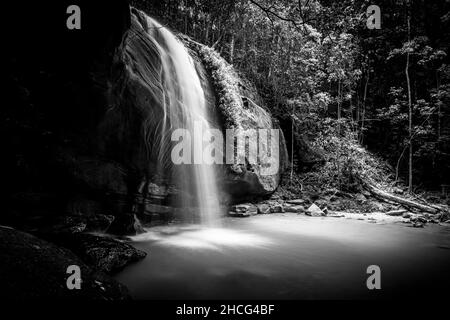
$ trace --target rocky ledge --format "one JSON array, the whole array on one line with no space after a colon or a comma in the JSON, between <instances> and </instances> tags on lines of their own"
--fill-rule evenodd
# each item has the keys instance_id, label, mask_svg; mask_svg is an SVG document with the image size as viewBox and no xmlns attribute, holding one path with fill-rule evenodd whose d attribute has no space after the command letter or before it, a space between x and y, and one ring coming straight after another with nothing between
<instances>
[{"instance_id":1,"label":"rocky ledge","mask_svg":"<svg viewBox=\"0 0 450 320\"><path fill-rule=\"evenodd\" d=\"M35 233L40 237L70 250L74 253L87 264L96 270L110 274L119 271L129 264L140 260L146 257L146 253L136 249L131 245L126 242L105 234L104 231L109 229L114 220L114 216L98 215L87 216L79 215L68 215L57 219L54 223L50 223L47 227L39 229L40 231Z\"/></svg>"},{"instance_id":2,"label":"rocky ledge","mask_svg":"<svg viewBox=\"0 0 450 320\"><path fill-rule=\"evenodd\" d=\"M29 234L8 227L0 226L0 273L0 280L2 284L0 291L0 297L5 298L25 299L50 297L55 298L71 299L76 298L94 300L128 300L130 297L126 287L100 272L89 266L72 252ZM67 285L67 280L70 275L67 270L72 264L79 267L82 281L80 290L74 289L70 290Z\"/></svg>"}]
</instances>

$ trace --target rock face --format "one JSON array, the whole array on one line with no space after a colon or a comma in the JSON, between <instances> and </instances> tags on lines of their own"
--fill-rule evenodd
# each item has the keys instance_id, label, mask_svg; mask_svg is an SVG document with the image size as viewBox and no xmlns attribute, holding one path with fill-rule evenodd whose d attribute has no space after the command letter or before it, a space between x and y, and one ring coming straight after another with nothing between
<instances>
[{"instance_id":1,"label":"rock face","mask_svg":"<svg viewBox=\"0 0 450 320\"><path fill-rule=\"evenodd\" d=\"M216 109L222 120L223 130L231 129L235 132L236 140L243 140L248 139L250 145L253 137L255 143L264 143L259 145L258 162L252 161L246 153L243 163L225 166L225 171L220 182L225 186L225 190L236 200L245 200L253 197L269 195L275 191L280 182L281 175L288 164L288 154L283 134L278 124L272 117L268 109L252 84L244 78L215 51L208 47L193 41L187 37L183 37L184 41L200 59L211 76L213 87L218 97ZM276 146L275 150L271 144L271 157L269 157L269 146L265 143L275 131L278 139L272 141ZM268 137L261 136L259 129L266 130ZM275 163L273 157L276 152ZM235 152L239 150L236 145Z\"/></svg>"},{"instance_id":2,"label":"rock face","mask_svg":"<svg viewBox=\"0 0 450 320\"><path fill-rule=\"evenodd\" d=\"M7 151L1 163L6 173L2 180L3 188L9 192L6 196L5 213L0 216L1 222L20 227L39 218L66 215L86 215L99 214L115 216L114 227L119 233L130 232L134 223L133 206L133 195L136 182L133 158L137 154L130 149L142 147L137 138L134 144L124 143L125 139L112 141L111 134L105 134L104 126L110 109L114 108L113 69L116 52L120 51L124 34L131 25L128 1L119 0L112 3L102 0L83 4L82 30L68 30L65 25L65 14L70 1L63 0L56 3L45 2L25 4L12 1L6 5L5 11L20 13L20 20L27 23L18 23L12 14L7 24L17 26L12 28L5 39L12 47L7 53L6 88L8 104L0 117L2 132L2 143ZM118 136L137 137L139 130L126 130L123 126L112 129ZM122 116L125 120L128 111L123 110ZM31 54L29 48L40 48ZM131 125L126 120L123 125Z\"/></svg>"},{"instance_id":3,"label":"rock face","mask_svg":"<svg viewBox=\"0 0 450 320\"><path fill-rule=\"evenodd\" d=\"M0 226L0 280L2 284L0 288L0 297L9 299L52 298L72 299L76 298L106 300L125 300L130 298L126 288L112 279L100 272L95 272L71 252L28 234L13 229ZM80 266L81 273L81 290L69 290L66 283L69 276L66 269L72 265Z\"/></svg>"},{"instance_id":4,"label":"rock face","mask_svg":"<svg viewBox=\"0 0 450 320\"><path fill-rule=\"evenodd\" d=\"M45 233L58 234L71 234L85 232L105 232L110 226L114 220L114 216L98 214L89 216L87 215L69 215L56 218L56 222L45 226L41 228L41 232Z\"/></svg>"},{"instance_id":5,"label":"rock face","mask_svg":"<svg viewBox=\"0 0 450 320\"><path fill-rule=\"evenodd\" d=\"M16 26L6 40L12 44L7 53L7 100L12 103L5 107L0 119L4 146L10 152L0 160L7 173L2 182L9 192L5 212L0 221L20 226L27 217L70 215L101 215L115 217L107 231L119 234L136 233L135 215L142 215L153 202L165 206L176 200L179 191L167 181L172 164L158 146L168 145L157 133L165 113L162 107L165 97L159 48L149 35L146 17L142 12L130 8L127 1L98 1L83 5L83 26L80 32L67 30L64 25L57 27L64 19L56 18L72 3L64 0L57 5L40 3L22 10L19 3L11 5L9 12L21 12L21 18L26 24L10 23ZM220 63L212 64L199 48L190 48L211 111L217 115L217 127L222 130L230 128L253 129L274 129L278 127L252 85L240 77L223 59L212 53ZM219 179L224 188L222 199L234 202L253 197L270 195L278 186L287 155L284 139L280 133L280 167L269 175L262 174L262 166L245 163L238 165L223 165ZM216 75L227 71L231 80L227 89ZM29 48L41 48L30 57ZM84 221L77 221L77 228L83 228ZM162 171L168 176L159 176Z\"/></svg>"}]
</instances>

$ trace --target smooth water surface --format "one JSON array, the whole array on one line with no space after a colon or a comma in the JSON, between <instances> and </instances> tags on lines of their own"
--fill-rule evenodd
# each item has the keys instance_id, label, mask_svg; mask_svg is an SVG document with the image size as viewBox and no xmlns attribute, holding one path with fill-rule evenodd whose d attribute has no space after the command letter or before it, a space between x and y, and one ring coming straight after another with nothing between
<instances>
[{"instance_id":1,"label":"smooth water surface","mask_svg":"<svg viewBox=\"0 0 450 320\"><path fill-rule=\"evenodd\" d=\"M449 289L450 243L450 228L431 224L423 229L415 229L403 224L376 224L359 221L334 218L316 218L291 214L261 215L248 218L224 218L223 228L206 228L190 225L151 228L149 232L135 237L132 245L148 253L147 258L127 268L115 278L129 287L133 296L138 299L312 299L318 298L333 299L358 298L413 298L438 296L440 291ZM381 290L368 290L366 286L368 265L378 265L381 269Z\"/></svg>"}]
</instances>

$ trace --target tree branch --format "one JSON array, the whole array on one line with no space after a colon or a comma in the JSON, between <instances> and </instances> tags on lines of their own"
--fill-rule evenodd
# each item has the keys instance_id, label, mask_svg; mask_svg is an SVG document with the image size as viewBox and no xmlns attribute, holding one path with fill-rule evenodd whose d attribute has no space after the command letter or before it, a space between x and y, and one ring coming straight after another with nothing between
<instances>
[{"instance_id":1,"label":"tree branch","mask_svg":"<svg viewBox=\"0 0 450 320\"><path fill-rule=\"evenodd\" d=\"M276 12L271 9L273 6L269 8L267 8L262 5L258 2L254 0L249 0L249 1L260 9L268 15L272 15L281 20L284 21L291 23L294 27L300 31L305 31L299 27L301 26L299 25L303 26L312 20L307 20L297 21L294 19L287 17L283 16Z\"/></svg>"}]
</instances>

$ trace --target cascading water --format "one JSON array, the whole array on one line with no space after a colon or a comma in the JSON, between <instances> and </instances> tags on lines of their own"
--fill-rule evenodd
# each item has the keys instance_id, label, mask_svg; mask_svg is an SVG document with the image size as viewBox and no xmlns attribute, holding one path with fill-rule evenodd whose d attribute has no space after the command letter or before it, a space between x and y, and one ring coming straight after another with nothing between
<instances>
[{"instance_id":1,"label":"cascading water","mask_svg":"<svg viewBox=\"0 0 450 320\"><path fill-rule=\"evenodd\" d=\"M196 138L194 126L201 124L203 132L209 130L211 118L209 114L204 92L192 58L183 44L165 27L151 17L147 17L148 31L149 36L155 41L160 54L162 65L161 73L164 91L164 118L161 124L160 133L163 138L160 148L159 155L167 155L167 145L170 145L170 140L166 138L176 129L185 129L190 133L192 140ZM220 211L215 171L213 165L203 164L183 164L174 167L172 179L176 179L177 185L181 187L181 199L183 207L198 210L202 224L208 226L217 225ZM203 144L203 140L200 136L200 143ZM160 164L165 160L161 159ZM199 141L194 142L198 145Z\"/></svg>"}]
</instances>

